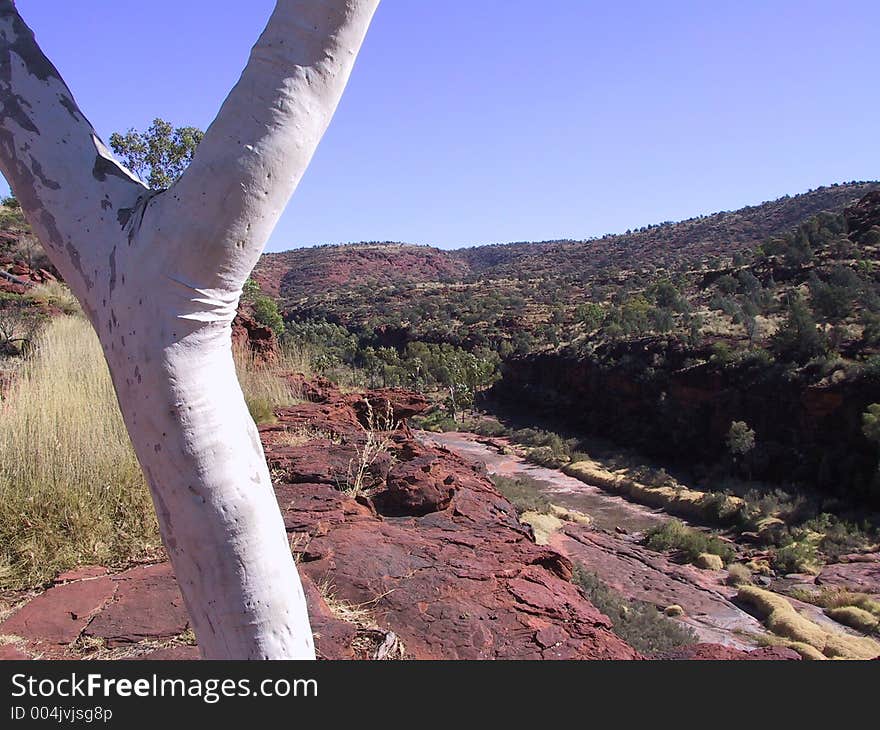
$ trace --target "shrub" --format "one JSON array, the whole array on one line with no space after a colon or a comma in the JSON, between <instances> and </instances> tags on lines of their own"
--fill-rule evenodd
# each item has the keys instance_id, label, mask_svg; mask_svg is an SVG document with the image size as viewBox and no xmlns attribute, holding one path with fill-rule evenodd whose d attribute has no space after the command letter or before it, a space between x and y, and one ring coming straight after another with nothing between
<instances>
[{"instance_id":1,"label":"shrub","mask_svg":"<svg viewBox=\"0 0 880 730\"><path fill-rule=\"evenodd\" d=\"M638 651L647 656L660 656L679 647L697 643L697 637L690 628L667 617L652 604L643 601L629 600L603 583L597 575L589 572L579 562L574 565L572 581L580 588L595 607L607 616L613 622L612 631Z\"/></svg>"},{"instance_id":2,"label":"shrub","mask_svg":"<svg viewBox=\"0 0 880 730\"><path fill-rule=\"evenodd\" d=\"M782 574L810 572L815 571L818 561L818 555L816 547L813 543L805 540L790 543L778 549L773 556L773 566L776 571Z\"/></svg>"},{"instance_id":3,"label":"shrub","mask_svg":"<svg viewBox=\"0 0 880 730\"><path fill-rule=\"evenodd\" d=\"M669 551L676 551L686 562L695 563L702 553L717 554L726 564L736 555L733 547L715 536L687 526L679 520L672 519L660 526L652 528L646 533L646 546L650 549L660 552Z\"/></svg>"},{"instance_id":4,"label":"shrub","mask_svg":"<svg viewBox=\"0 0 880 730\"><path fill-rule=\"evenodd\" d=\"M521 477L511 478L498 475L493 475L492 480L497 490L516 508L517 512L521 514L528 511L545 514L550 512L551 504L549 500L542 492L542 488L539 482L528 477Z\"/></svg>"},{"instance_id":5,"label":"shrub","mask_svg":"<svg viewBox=\"0 0 880 730\"><path fill-rule=\"evenodd\" d=\"M272 298L265 296L255 296L253 304L253 308L254 318L259 322L272 329L279 338L285 333L285 326L284 321L279 311L277 303Z\"/></svg>"},{"instance_id":6,"label":"shrub","mask_svg":"<svg viewBox=\"0 0 880 730\"><path fill-rule=\"evenodd\" d=\"M824 335L818 328L806 304L800 296L792 298L789 303L789 312L786 320L773 337L771 344L775 354L783 359L803 364L816 357L823 355L827 348L827 341Z\"/></svg>"},{"instance_id":7,"label":"shrub","mask_svg":"<svg viewBox=\"0 0 880 730\"><path fill-rule=\"evenodd\" d=\"M752 451L755 446L755 432L743 421L734 421L731 424L726 441L729 451L736 457L745 455Z\"/></svg>"},{"instance_id":8,"label":"shrub","mask_svg":"<svg viewBox=\"0 0 880 730\"><path fill-rule=\"evenodd\" d=\"M506 427L502 424L493 420L480 420L474 423L471 430L476 434L489 437L497 437L505 435L507 431Z\"/></svg>"}]
</instances>

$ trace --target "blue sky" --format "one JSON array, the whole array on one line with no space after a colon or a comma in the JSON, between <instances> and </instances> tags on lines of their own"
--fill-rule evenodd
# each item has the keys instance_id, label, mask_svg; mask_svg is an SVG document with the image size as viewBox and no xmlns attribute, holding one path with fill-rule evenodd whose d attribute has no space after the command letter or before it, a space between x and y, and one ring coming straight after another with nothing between
<instances>
[{"instance_id":1,"label":"blue sky","mask_svg":"<svg viewBox=\"0 0 880 730\"><path fill-rule=\"evenodd\" d=\"M448 248L485 243L589 236L751 204L834 182L880 178L880 147L876 139L880 94L875 93L880 5L876 0L605 1L575 0L383 0L336 117L267 249L364 240L399 240ZM68 83L81 107L105 140L113 131L144 127L157 115L180 125L207 126L236 79L273 6L273 0L82 0L70 3L18 0L18 8Z\"/></svg>"}]
</instances>

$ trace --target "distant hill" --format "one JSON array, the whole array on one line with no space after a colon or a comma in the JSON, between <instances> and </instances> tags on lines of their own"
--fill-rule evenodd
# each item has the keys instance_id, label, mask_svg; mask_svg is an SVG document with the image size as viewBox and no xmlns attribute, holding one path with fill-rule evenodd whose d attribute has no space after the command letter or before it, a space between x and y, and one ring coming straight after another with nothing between
<instances>
[{"instance_id":1,"label":"distant hill","mask_svg":"<svg viewBox=\"0 0 880 730\"><path fill-rule=\"evenodd\" d=\"M628 269L648 267L670 268L696 266L714 257L728 257L751 248L768 238L785 233L806 219L822 211L840 212L849 204L880 187L878 182L855 182L818 188L806 193L790 196L729 212L721 212L680 222L654 225L622 235L610 235L587 241L568 240L537 243L518 243L473 247L452 252L455 258L464 262L473 273L493 278L571 274L581 279L603 269L613 268Z\"/></svg>"},{"instance_id":2,"label":"distant hill","mask_svg":"<svg viewBox=\"0 0 880 730\"><path fill-rule=\"evenodd\" d=\"M620 269L696 267L715 258L727 258L756 246L768 238L785 233L808 218L822 211L838 212L867 193L880 188L879 182L854 182L826 187L729 212L721 212L680 222L656 224L633 232L584 241L572 240L485 245L451 251L399 243L364 243L299 249L263 255L253 275L267 295L293 300L326 294L328 287L345 290L359 287L438 282L448 283L473 281L482 278L564 278L582 281Z\"/></svg>"},{"instance_id":3,"label":"distant hill","mask_svg":"<svg viewBox=\"0 0 880 730\"><path fill-rule=\"evenodd\" d=\"M325 292L330 287L362 286L366 285L375 286L432 281L451 281L467 275L469 271L467 263L452 257L446 252L431 247L385 242L308 248L264 255L255 270L254 278L268 295L294 299Z\"/></svg>"}]
</instances>

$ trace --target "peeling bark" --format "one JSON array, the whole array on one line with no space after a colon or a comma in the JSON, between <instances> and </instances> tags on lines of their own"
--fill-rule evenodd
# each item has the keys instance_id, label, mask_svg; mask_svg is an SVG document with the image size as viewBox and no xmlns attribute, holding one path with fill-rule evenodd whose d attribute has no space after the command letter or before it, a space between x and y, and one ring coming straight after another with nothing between
<instances>
[{"instance_id":1,"label":"peeling bark","mask_svg":"<svg viewBox=\"0 0 880 730\"><path fill-rule=\"evenodd\" d=\"M61 76L40 49L10 0L0 0L0 167L50 257L84 307L102 343L125 422L151 490L162 531L204 658L314 658L314 649L303 595L257 433L237 381L231 353L231 325L243 286L335 111L379 0L279 0L239 80L207 132L189 169L169 191L152 191L114 159L77 106Z\"/></svg>"}]
</instances>

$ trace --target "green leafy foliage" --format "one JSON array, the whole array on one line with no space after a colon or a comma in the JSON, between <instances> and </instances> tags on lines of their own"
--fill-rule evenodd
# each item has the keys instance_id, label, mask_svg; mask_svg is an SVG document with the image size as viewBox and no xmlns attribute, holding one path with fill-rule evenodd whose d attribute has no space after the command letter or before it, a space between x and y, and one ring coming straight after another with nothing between
<instances>
[{"instance_id":1,"label":"green leafy foliage","mask_svg":"<svg viewBox=\"0 0 880 730\"><path fill-rule=\"evenodd\" d=\"M687 562L695 562L701 554L706 553L719 555L726 564L735 556L735 550L730 544L715 536L694 528L689 527L679 520L669 520L660 526L650 529L646 534L646 545L649 549L659 551L673 551L677 553Z\"/></svg>"},{"instance_id":2,"label":"green leafy foliage","mask_svg":"<svg viewBox=\"0 0 880 730\"><path fill-rule=\"evenodd\" d=\"M802 364L815 357L824 353L827 348L827 339L819 329L805 301L799 296L792 296L789 302L787 318L771 341L771 346L775 354L780 358Z\"/></svg>"},{"instance_id":3,"label":"green leafy foliage","mask_svg":"<svg viewBox=\"0 0 880 730\"><path fill-rule=\"evenodd\" d=\"M697 636L690 628L665 616L657 607L647 602L630 600L606 585L597 575L586 570L582 564L575 562L572 580L584 593L593 605L611 619L613 632L642 654L649 657L659 657L677 648L697 643Z\"/></svg>"},{"instance_id":4,"label":"green leafy foliage","mask_svg":"<svg viewBox=\"0 0 880 730\"><path fill-rule=\"evenodd\" d=\"M727 445L730 452L735 456L744 456L753 450L755 446L755 433L744 421L736 421L732 423L727 436Z\"/></svg>"},{"instance_id":5,"label":"green leafy foliage","mask_svg":"<svg viewBox=\"0 0 880 730\"><path fill-rule=\"evenodd\" d=\"M183 173L194 157L196 149L204 136L204 132L194 127L175 127L170 123L157 117L145 131L130 129L125 133L114 132L110 137L110 146L128 168L148 183L151 188L158 190L169 188Z\"/></svg>"},{"instance_id":6,"label":"green leafy foliage","mask_svg":"<svg viewBox=\"0 0 880 730\"><path fill-rule=\"evenodd\" d=\"M254 317L258 322L265 325L273 330L278 337L282 336L285 331L285 326L283 318L279 311L277 303L274 299L263 295L259 295L254 298L252 306Z\"/></svg>"}]
</instances>

